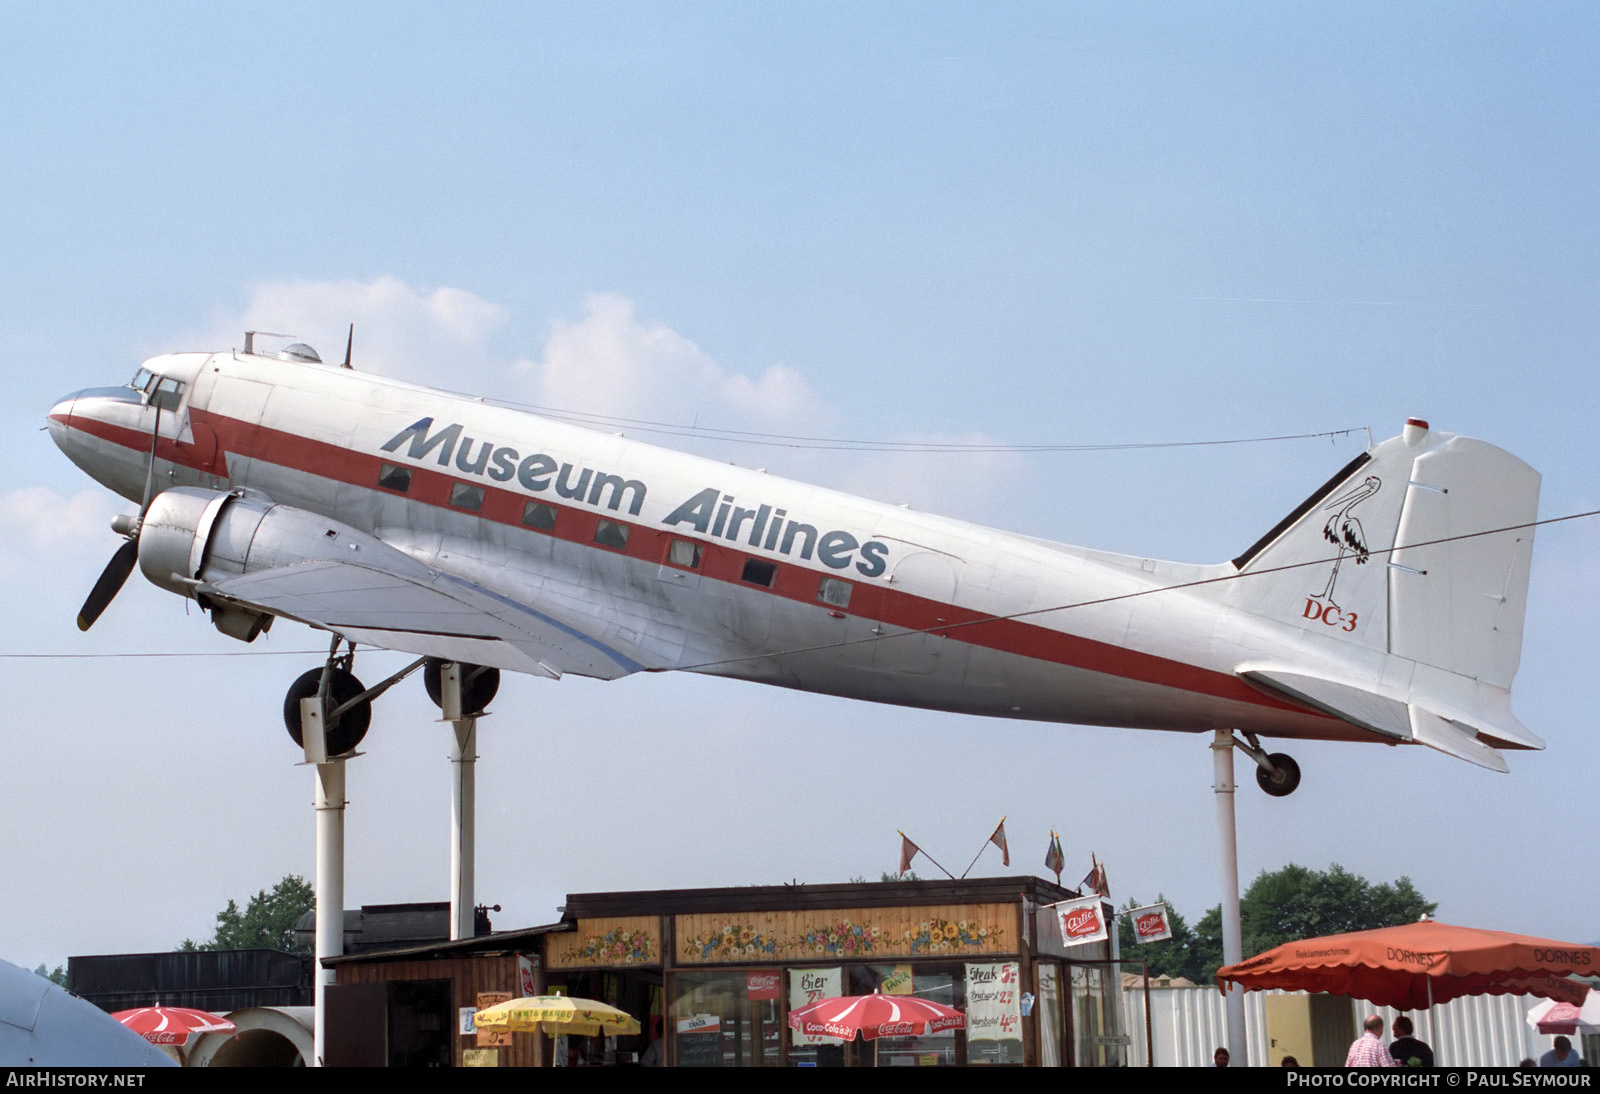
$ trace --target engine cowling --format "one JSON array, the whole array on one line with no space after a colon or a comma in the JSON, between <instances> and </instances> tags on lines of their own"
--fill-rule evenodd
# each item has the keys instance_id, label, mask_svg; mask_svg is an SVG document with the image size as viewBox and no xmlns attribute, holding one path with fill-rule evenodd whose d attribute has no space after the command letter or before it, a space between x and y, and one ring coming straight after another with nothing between
<instances>
[{"instance_id":1,"label":"engine cowling","mask_svg":"<svg viewBox=\"0 0 1600 1094\"><path fill-rule=\"evenodd\" d=\"M387 543L340 522L240 491L226 492L179 486L163 492L152 501L138 530L138 563L146 578L159 587L196 600L211 613L214 625L224 634L249 642L269 627L273 616L207 598L198 585L302 562L328 559L349 560L353 554L369 562L393 555L395 563L415 563Z\"/></svg>"}]
</instances>

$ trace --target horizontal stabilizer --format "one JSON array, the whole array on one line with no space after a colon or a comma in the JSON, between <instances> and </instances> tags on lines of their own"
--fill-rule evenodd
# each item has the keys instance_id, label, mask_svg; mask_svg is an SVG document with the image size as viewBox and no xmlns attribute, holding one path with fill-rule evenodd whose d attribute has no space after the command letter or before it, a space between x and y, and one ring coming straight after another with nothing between
<instances>
[{"instance_id":1,"label":"horizontal stabilizer","mask_svg":"<svg viewBox=\"0 0 1600 1094\"><path fill-rule=\"evenodd\" d=\"M1415 742L1496 772L1506 773L1510 770L1498 751L1480 739L1475 729L1433 713L1420 706L1348 684L1276 669L1243 669L1239 675L1251 683L1270 692L1282 695L1398 742Z\"/></svg>"},{"instance_id":2,"label":"horizontal stabilizer","mask_svg":"<svg viewBox=\"0 0 1600 1094\"><path fill-rule=\"evenodd\" d=\"M1411 726L1406 703L1354 686L1287 671L1245 668L1239 672L1243 678L1267 691L1283 695L1357 726L1396 740L1410 740Z\"/></svg>"},{"instance_id":3,"label":"horizontal stabilizer","mask_svg":"<svg viewBox=\"0 0 1600 1094\"><path fill-rule=\"evenodd\" d=\"M1509 767L1498 751L1479 740L1471 733L1448 721L1413 704L1410 708L1412 737L1415 741L1450 755L1499 773L1509 773Z\"/></svg>"}]
</instances>

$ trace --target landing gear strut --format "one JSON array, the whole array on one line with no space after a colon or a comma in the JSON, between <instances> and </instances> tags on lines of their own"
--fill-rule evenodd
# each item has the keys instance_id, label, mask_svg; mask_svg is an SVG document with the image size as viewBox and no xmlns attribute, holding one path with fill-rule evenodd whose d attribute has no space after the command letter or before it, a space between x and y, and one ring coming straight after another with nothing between
<instances>
[{"instance_id":1,"label":"landing gear strut","mask_svg":"<svg viewBox=\"0 0 1600 1094\"><path fill-rule=\"evenodd\" d=\"M1270 796L1284 797L1292 793L1299 786L1301 778L1300 770L1295 760L1285 753L1266 753L1253 733L1244 733L1247 743L1234 740L1235 746L1258 764L1256 776L1259 787Z\"/></svg>"},{"instance_id":2,"label":"landing gear strut","mask_svg":"<svg viewBox=\"0 0 1600 1094\"><path fill-rule=\"evenodd\" d=\"M368 731L371 721L371 704L374 699L424 664L423 658L371 688L366 688L352 671L356 643L350 642L345 653L339 654L339 648L345 640L335 635L327 661L322 668L309 670L296 679L286 694L283 711L286 729L297 746L304 747L300 701L322 694L326 726L325 732L326 756L341 756L354 751Z\"/></svg>"},{"instance_id":3,"label":"landing gear strut","mask_svg":"<svg viewBox=\"0 0 1600 1094\"><path fill-rule=\"evenodd\" d=\"M460 717L475 717L481 714L497 693L500 681L500 674L498 668L461 664L459 668L462 674L461 678ZM434 658L428 658L424 668L424 682L427 693L433 702L443 710L445 706L442 677L444 662Z\"/></svg>"}]
</instances>

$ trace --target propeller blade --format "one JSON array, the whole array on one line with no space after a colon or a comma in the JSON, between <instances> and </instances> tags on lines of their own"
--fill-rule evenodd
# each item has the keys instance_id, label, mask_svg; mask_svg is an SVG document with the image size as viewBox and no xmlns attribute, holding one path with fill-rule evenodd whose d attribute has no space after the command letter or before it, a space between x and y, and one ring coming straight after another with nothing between
<instances>
[{"instance_id":1,"label":"propeller blade","mask_svg":"<svg viewBox=\"0 0 1600 1094\"><path fill-rule=\"evenodd\" d=\"M80 631L87 631L95 622L120 590L130 574L137 560L137 543L129 539L118 549L95 584L79 612L77 622Z\"/></svg>"}]
</instances>

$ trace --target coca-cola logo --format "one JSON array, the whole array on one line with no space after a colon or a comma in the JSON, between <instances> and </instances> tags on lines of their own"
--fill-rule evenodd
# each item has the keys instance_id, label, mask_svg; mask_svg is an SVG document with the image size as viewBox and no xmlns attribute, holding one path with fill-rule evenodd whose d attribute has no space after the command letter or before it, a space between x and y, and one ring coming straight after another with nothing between
<instances>
[{"instance_id":1,"label":"coca-cola logo","mask_svg":"<svg viewBox=\"0 0 1600 1094\"><path fill-rule=\"evenodd\" d=\"M1084 908L1065 914L1062 918L1063 929L1068 937L1077 937L1090 934L1098 933L1100 929L1100 919L1098 913L1093 908Z\"/></svg>"},{"instance_id":2,"label":"coca-cola logo","mask_svg":"<svg viewBox=\"0 0 1600 1094\"><path fill-rule=\"evenodd\" d=\"M1160 913L1151 913L1135 918L1135 931L1142 938L1165 933L1166 925L1164 916Z\"/></svg>"},{"instance_id":3,"label":"coca-cola logo","mask_svg":"<svg viewBox=\"0 0 1600 1094\"><path fill-rule=\"evenodd\" d=\"M764 972L762 973L750 973L747 977L747 991L748 997L754 1000L778 999L779 983L779 974L775 972Z\"/></svg>"}]
</instances>

